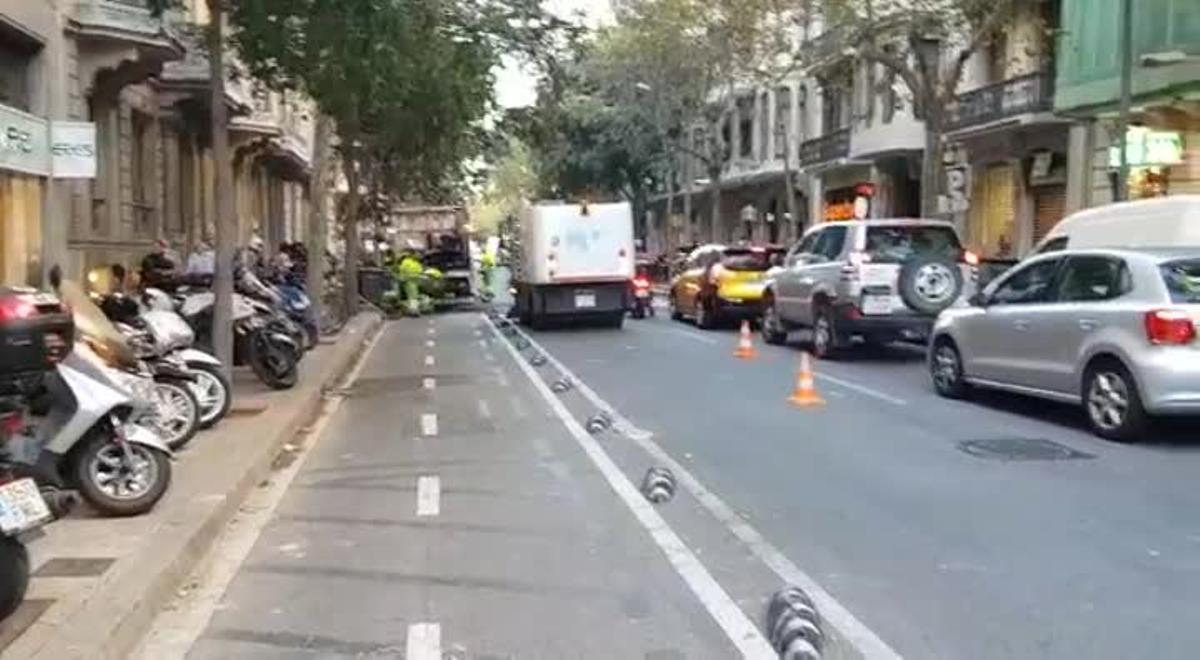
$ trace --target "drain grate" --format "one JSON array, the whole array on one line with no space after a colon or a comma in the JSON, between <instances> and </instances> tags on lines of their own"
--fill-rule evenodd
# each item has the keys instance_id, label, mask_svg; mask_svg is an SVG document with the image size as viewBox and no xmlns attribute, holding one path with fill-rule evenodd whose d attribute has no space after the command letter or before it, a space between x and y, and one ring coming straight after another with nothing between
<instances>
[{"instance_id":1,"label":"drain grate","mask_svg":"<svg viewBox=\"0 0 1200 660\"><path fill-rule=\"evenodd\" d=\"M109 558L65 557L51 558L43 564L32 574L36 577L93 577L102 575L116 560Z\"/></svg>"},{"instance_id":2,"label":"drain grate","mask_svg":"<svg viewBox=\"0 0 1200 660\"><path fill-rule=\"evenodd\" d=\"M1012 461L1040 461L1093 459L1095 455L1080 451L1059 443L1041 438L1008 437L960 441L957 445L961 451L979 458Z\"/></svg>"}]
</instances>

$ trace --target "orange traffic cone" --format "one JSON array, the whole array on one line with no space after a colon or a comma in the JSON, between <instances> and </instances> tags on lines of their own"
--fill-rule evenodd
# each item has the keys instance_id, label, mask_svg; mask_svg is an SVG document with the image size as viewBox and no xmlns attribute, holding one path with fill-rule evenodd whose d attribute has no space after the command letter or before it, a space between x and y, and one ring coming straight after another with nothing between
<instances>
[{"instance_id":1,"label":"orange traffic cone","mask_svg":"<svg viewBox=\"0 0 1200 660\"><path fill-rule=\"evenodd\" d=\"M788 399L792 404L801 407L812 407L824 405L825 402L816 391L810 356L806 350L801 355L800 367L794 391Z\"/></svg>"},{"instance_id":2,"label":"orange traffic cone","mask_svg":"<svg viewBox=\"0 0 1200 660\"><path fill-rule=\"evenodd\" d=\"M738 345L733 355L738 358L748 360L756 358L757 356L752 340L750 325L748 321L743 321L741 327Z\"/></svg>"}]
</instances>

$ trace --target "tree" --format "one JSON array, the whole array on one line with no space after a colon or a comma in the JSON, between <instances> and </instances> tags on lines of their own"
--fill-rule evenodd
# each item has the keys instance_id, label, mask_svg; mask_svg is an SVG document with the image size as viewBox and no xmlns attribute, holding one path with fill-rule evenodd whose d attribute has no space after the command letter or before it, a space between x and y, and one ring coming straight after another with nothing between
<instances>
[{"instance_id":1,"label":"tree","mask_svg":"<svg viewBox=\"0 0 1200 660\"><path fill-rule=\"evenodd\" d=\"M216 220L214 283L214 305L212 319L212 339L215 356L222 364L227 376L233 364L233 335L232 324L234 248L233 243L235 214L232 163L227 130L228 122L225 95L225 73L224 42L225 0L208 0L210 19L207 31L207 40L210 66L211 118L214 166L216 171L215 194L217 215Z\"/></svg>"},{"instance_id":2,"label":"tree","mask_svg":"<svg viewBox=\"0 0 1200 660\"><path fill-rule=\"evenodd\" d=\"M477 143L476 127L491 103L491 72L501 52L516 49L538 51L536 42L554 30L555 22L545 20L535 0L501 2L454 0L436 3L419 0L240 0L231 13L237 28L234 38L243 59L256 77L280 89L298 89L313 99L322 113L335 122L340 159L349 190L340 214L345 240L345 313L353 313L357 307L357 261L362 175L370 169L372 184L385 189L376 193L402 199L436 190L446 191Z\"/></svg>"},{"instance_id":3,"label":"tree","mask_svg":"<svg viewBox=\"0 0 1200 660\"><path fill-rule=\"evenodd\" d=\"M926 133L921 172L921 212L928 217L939 214L940 168L947 111L954 104L967 62L973 54L991 45L1022 8L1032 4L1027 0L826 0L812 5L811 0L802 2L811 17L824 20L827 39L844 44L846 48L833 51L831 59L854 57L880 65L900 79L910 94L915 116L924 121ZM813 66L822 66L821 55L811 58Z\"/></svg>"}]
</instances>

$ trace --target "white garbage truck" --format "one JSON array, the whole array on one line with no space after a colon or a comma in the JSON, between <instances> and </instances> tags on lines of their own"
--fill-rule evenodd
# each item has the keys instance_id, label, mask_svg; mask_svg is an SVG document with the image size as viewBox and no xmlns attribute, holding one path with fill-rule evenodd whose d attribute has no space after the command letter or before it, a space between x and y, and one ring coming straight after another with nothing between
<instances>
[{"instance_id":1,"label":"white garbage truck","mask_svg":"<svg viewBox=\"0 0 1200 660\"><path fill-rule=\"evenodd\" d=\"M516 315L522 323L541 328L553 320L574 320L589 321L620 328L630 302L630 283L634 273L634 239L632 211L628 203L584 203L540 202L524 206L520 223L520 252L514 275Z\"/></svg>"}]
</instances>

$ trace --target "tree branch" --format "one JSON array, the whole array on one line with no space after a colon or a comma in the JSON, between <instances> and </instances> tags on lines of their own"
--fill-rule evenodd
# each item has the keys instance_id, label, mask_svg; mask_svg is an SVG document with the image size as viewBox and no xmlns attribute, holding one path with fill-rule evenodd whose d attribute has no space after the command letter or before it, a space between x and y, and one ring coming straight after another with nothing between
<instances>
[{"instance_id":1,"label":"tree branch","mask_svg":"<svg viewBox=\"0 0 1200 660\"><path fill-rule=\"evenodd\" d=\"M1014 7L1011 0L994 0L999 5L992 9L966 44L956 55L943 81L942 89L938 90L939 100L947 102L953 100L956 95L958 83L968 60L993 34L1011 14Z\"/></svg>"}]
</instances>

